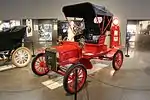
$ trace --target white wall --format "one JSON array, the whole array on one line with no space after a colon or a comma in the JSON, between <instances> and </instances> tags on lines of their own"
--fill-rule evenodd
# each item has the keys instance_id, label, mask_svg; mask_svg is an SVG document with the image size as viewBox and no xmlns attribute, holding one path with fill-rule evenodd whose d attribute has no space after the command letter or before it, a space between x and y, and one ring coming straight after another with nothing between
<instances>
[{"instance_id":1,"label":"white wall","mask_svg":"<svg viewBox=\"0 0 150 100\"><path fill-rule=\"evenodd\" d=\"M89 1L99 5L104 5L120 19L121 28L122 38L126 37L125 36L127 19L150 19L150 0L1 0L0 5L0 19L12 19L31 18L55 18L64 19L63 15L61 11L62 6L70 4L72 4L87 1ZM123 38L123 42L124 44L124 40Z\"/></svg>"}]
</instances>

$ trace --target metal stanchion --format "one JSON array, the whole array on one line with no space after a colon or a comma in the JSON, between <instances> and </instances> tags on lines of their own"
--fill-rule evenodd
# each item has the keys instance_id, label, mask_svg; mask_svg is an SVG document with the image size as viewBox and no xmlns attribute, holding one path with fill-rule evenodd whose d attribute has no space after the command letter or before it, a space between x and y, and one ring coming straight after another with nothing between
<instances>
[{"instance_id":1,"label":"metal stanchion","mask_svg":"<svg viewBox=\"0 0 150 100\"><path fill-rule=\"evenodd\" d=\"M125 57L130 57L129 52L129 41L127 39L126 44L126 53Z\"/></svg>"},{"instance_id":2,"label":"metal stanchion","mask_svg":"<svg viewBox=\"0 0 150 100\"><path fill-rule=\"evenodd\" d=\"M32 54L33 52L32 57L35 57L34 46L33 41L31 42L32 46Z\"/></svg>"},{"instance_id":3,"label":"metal stanchion","mask_svg":"<svg viewBox=\"0 0 150 100\"><path fill-rule=\"evenodd\" d=\"M77 100L77 90L78 80L77 69L75 71L75 91L74 100Z\"/></svg>"}]
</instances>

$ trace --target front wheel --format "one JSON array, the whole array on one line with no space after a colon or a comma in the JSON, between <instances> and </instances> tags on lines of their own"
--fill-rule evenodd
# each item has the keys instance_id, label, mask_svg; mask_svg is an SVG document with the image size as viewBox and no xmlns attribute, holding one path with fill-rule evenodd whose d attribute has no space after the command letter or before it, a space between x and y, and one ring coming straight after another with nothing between
<instances>
[{"instance_id":1,"label":"front wheel","mask_svg":"<svg viewBox=\"0 0 150 100\"><path fill-rule=\"evenodd\" d=\"M121 67L123 63L123 52L120 50L119 50L114 54L112 63L113 67L115 70L119 70Z\"/></svg>"},{"instance_id":2,"label":"front wheel","mask_svg":"<svg viewBox=\"0 0 150 100\"><path fill-rule=\"evenodd\" d=\"M12 57L12 63L17 67L24 67L28 65L31 60L31 53L29 49L25 47L20 47L18 48L13 52Z\"/></svg>"},{"instance_id":3,"label":"front wheel","mask_svg":"<svg viewBox=\"0 0 150 100\"><path fill-rule=\"evenodd\" d=\"M49 71L49 69L47 65L46 64L45 57L45 53L41 53L37 55L33 60L31 64L32 70L36 75L41 76L46 75Z\"/></svg>"},{"instance_id":4,"label":"front wheel","mask_svg":"<svg viewBox=\"0 0 150 100\"><path fill-rule=\"evenodd\" d=\"M67 71L65 76L64 77L63 83L64 89L65 89L67 93L72 94L74 94L80 91L83 87L86 81L87 75L87 71L84 66L85 65L79 64L75 64L77 65L72 65ZM77 78L77 86L75 91L75 86L76 80Z\"/></svg>"}]
</instances>

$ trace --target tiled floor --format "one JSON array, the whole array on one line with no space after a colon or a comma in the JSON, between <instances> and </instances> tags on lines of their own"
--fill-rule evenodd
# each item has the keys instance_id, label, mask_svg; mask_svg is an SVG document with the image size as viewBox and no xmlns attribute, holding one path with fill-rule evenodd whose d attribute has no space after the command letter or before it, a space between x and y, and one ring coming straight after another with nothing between
<instances>
[{"instance_id":1,"label":"tiled floor","mask_svg":"<svg viewBox=\"0 0 150 100\"><path fill-rule=\"evenodd\" d=\"M146 51L133 51L129 53L131 54L130 58L126 58L124 59L124 63L121 70L116 72L115 73L111 66L111 62L94 61L93 65L101 68L96 73L88 75L88 80L85 87L84 88L77 96L78 96L78 100L150 100L150 53ZM31 70L30 66L23 68L17 68L10 70L0 72L0 100L74 100L74 96L70 96L66 94L62 86L58 88L52 90L42 84L42 82L49 80L48 76L39 77L33 74Z\"/></svg>"}]
</instances>

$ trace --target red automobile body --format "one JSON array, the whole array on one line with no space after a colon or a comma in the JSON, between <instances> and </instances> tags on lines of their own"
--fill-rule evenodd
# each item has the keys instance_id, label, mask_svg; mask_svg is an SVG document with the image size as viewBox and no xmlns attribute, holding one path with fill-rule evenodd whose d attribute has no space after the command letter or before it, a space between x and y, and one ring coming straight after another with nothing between
<instances>
[{"instance_id":1,"label":"red automobile body","mask_svg":"<svg viewBox=\"0 0 150 100\"><path fill-rule=\"evenodd\" d=\"M32 63L32 71L38 75L46 75L49 71L50 70L55 72L64 76L63 84L66 91L70 93L75 93L82 89L87 77L87 70L85 69L89 69L93 68L92 64L91 64L90 60L96 58L102 60L112 60L112 66L114 70L118 70L121 68L123 61L123 53L120 49L121 49L120 38L120 28L118 24L113 24L112 26L113 18L113 14L111 13L103 7L99 6L96 6L90 3L80 3L82 4L78 4L70 6L63 7L63 11L65 15L66 18L69 17L77 17L82 18L84 19L85 29L82 30L84 35L84 41L86 42L80 41L76 42L70 41L63 41L59 43L59 45L40 50L41 54L37 55L34 59ZM110 46L109 48L107 44L105 44L106 37L110 37ZM77 82L77 91L74 87L75 82L76 84ZM110 31L109 35L106 34L108 31ZM78 10L81 9L83 10ZM95 20L94 22L92 21Z\"/></svg>"},{"instance_id":2,"label":"red automobile body","mask_svg":"<svg viewBox=\"0 0 150 100\"><path fill-rule=\"evenodd\" d=\"M78 42L62 41L64 42L60 43L62 44L57 46L51 47L56 49L59 55L58 60L60 66L64 66L68 64L75 64L80 62L82 64L88 69L91 69L92 67L92 63L91 65L90 59L97 58L97 57L101 59L105 58L109 58L107 59L112 60L113 57L116 52L120 47L120 43L119 39L118 41L113 42L115 41L111 40L111 48L108 48L107 45L104 44L106 36L107 35L101 35L99 38L98 44L85 43L84 47L82 48L81 49ZM113 34L116 29L111 29L111 34ZM111 35L110 38L113 39L114 37L114 35ZM118 37L120 40L120 35L118 35ZM117 26L118 30L119 31L119 26ZM121 34L119 32L117 33Z\"/></svg>"},{"instance_id":3,"label":"red automobile body","mask_svg":"<svg viewBox=\"0 0 150 100\"><path fill-rule=\"evenodd\" d=\"M62 44L55 46L51 47L54 48L55 48L59 57L56 57L59 59L57 59L60 66L64 66L64 67L68 64L75 64L80 62L82 64L87 68L85 69L91 69L92 67L92 63L91 65L90 59L97 58L97 57L102 60L102 59L107 58L109 59L107 60L112 60L113 57L117 50L121 48L120 43L120 27L115 25L114 24L111 28L110 35L110 48L106 47L108 46L103 43L105 43L106 35L101 35L99 38L98 44L85 43L83 48L80 47L78 42L64 41L60 43ZM40 53L45 53L45 48L42 48L37 51ZM115 35L115 33L117 30L117 35ZM117 41L116 39L117 37Z\"/></svg>"}]
</instances>

